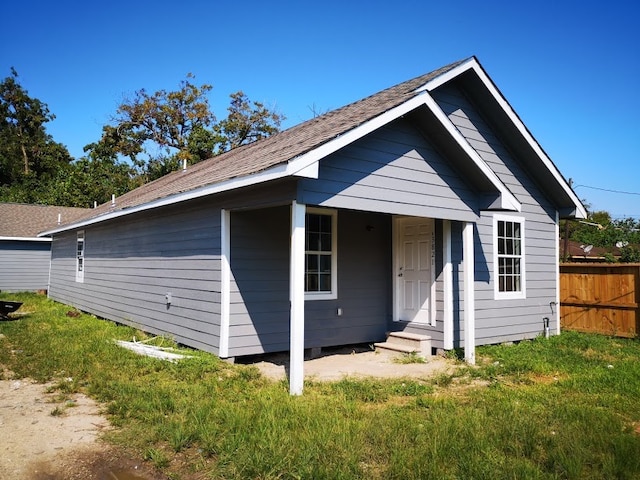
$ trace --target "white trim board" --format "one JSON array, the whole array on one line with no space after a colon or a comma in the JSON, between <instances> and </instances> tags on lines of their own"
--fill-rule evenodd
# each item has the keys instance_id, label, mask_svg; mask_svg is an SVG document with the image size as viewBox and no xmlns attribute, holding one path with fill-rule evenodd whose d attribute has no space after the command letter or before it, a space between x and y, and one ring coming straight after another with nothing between
<instances>
[{"instance_id":1,"label":"white trim board","mask_svg":"<svg viewBox=\"0 0 640 480\"><path fill-rule=\"evenodd\" d=\"M80 228L134 213L145 211L190 200L204 197L210 195L237 189L243 187L262 183L271 180L282 178L291 175L296 175L290 171L287 164L281 164L258 173L236 178L191 190L186 192L165 197L156 200L132 207L108 213L59 228L43 232L38 235L40 237L46 236L61 232Z\"/></svg>"},{"instance_id":2,"label":"white trim board","mask_svg":"<svg viewBox=\"0 0 640 480\"><path fill-rule=\"evenodd\" d=\"M220 316L219 349L219 356L222 358L228 358L229 354L230 314L230 283L231 279L230 258L230 249L231 245L230 238L230 211L222 208L221 213L221 227L220 231L221 241L220 267L221 271L221 283Z\"/></svg>"},{"instance_id":3,"label":"white trim board","mask_svg":"<svg viewBox=\"0 0 640 480\"><path fill-rule=\"evenodd\" d=\"M290 176L298 176L310 178L317 178L319 170L318 163L323 158L352 143L398 118L424 105L431 111L472 162L476 164L487 178L501 195L501 209L520 211L521 205L506 186L473 149L451 122L428 92L424 92L377 116L302 155L292 159L285 163L279 164L260 172L201 187L182 193L169 196L140 205L113 212L55 229L49 230L38 235L40 237L75 229L138 212L147 210L236 189Z\"/></svg>"},{"instance_id":4,"label":"white trim board","mask_svg":"<svg viewBox=\"0 0 640 480\"><path fill-rule=\"evenodd\" d=\"M472 57L445 73L428 82L417 90L417 92L426 91L430 92L450 81L465 72L471 70L475 73L482 82L488 91L506 114L510 120L568 196L574 204L577 218L587 218L587 212L579 199L575 194L550 158L547 155L532 135L514 110L489 77L475 57Z\"/></svg>"}]
</instances>

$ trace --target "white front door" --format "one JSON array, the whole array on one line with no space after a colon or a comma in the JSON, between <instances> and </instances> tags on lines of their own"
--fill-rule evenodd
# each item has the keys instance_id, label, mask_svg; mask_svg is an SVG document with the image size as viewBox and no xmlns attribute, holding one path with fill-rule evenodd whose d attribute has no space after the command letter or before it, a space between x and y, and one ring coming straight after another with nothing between
<instances>
[{"instance_id":1,"label":"white front door","mask_svg":"<svg viewBox=\"0 0 640 480\"><path fill-rule=\"evenodd\" d=\"M395 272L395 308L396 312L395 320L423 323L431 323L435 321L435 316L432 311L435 298L434 287L434 228L432 219L416 217L404 217L396 219Z\"/></svg>"}]
</instances>

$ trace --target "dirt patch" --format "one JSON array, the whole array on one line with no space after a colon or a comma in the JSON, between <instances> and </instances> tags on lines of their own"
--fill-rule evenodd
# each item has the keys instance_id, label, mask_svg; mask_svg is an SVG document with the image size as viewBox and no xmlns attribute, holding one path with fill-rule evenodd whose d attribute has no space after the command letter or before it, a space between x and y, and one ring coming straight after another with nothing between
<instances>
[{"instance_id":1,"label":"dirt patch","mask_svg":"<svg viewBox=\"0 0 640 480\"><path fill-rule=\"evenodd\" d=\"M0 380L0 430L3 434L0 440L0 479L29 480L166 480L166 476L138 458L100 440L101 434L110 428L108 421L100 411L100 406L84 394L71 394L63 397L58 393L48 393L49 385L35 383L27 379ZM370 377L385 378L399 377L426 378L445 373L452 373L457 367L455 362L438 356L431 357L424 363L398 363L392 355L377 353L366 347L352 346L325 350L316 358L305 360L305 379L321 381L338 380L345 377L356 378ZM289 354L283 353L243 359L243 363L254 364L268 378L278 380L286 378L289 370Z\"/></svg>"},{"instance_id":2,"label":"dirt patch","mask_svg":"<svg viewBox=\"0 0 640 480\"><path fill-rule=\"evenodd\" d=\"M432 356L427 358L424 363L399 363L398 359L400 355L373 351L367 346L354 345L354 346L323 349L320 355L315 358L307 358L304 363L304 379L322 381L335 381L346 377L353 378L373 377L378 378L398 378L402 377L417 378L425 378L444 373L451 373L457 368L455 362L440 356ZM277 353L248 358L242 362L254 365L267 377L275 380L286 379L289 373L289 353Z\"/></svg>"},{"instance_id":3,"label":"dirt patch","mask_svg":"<svg viewBox=\"0 0 640 480\"><path fill-rule=\"evenodd\" d=\"M83 479L112 480L128 479L153 480L166 478L118 450L100 441L99 437L109 426L107 419L100 413L99 406L84 394L71 394L62 399L58 393L47 393L49 386L21 379L0 381L0 429L3 433L0 446L0 478L16 480L79 480Z\"/></svg>"}]
</instances>

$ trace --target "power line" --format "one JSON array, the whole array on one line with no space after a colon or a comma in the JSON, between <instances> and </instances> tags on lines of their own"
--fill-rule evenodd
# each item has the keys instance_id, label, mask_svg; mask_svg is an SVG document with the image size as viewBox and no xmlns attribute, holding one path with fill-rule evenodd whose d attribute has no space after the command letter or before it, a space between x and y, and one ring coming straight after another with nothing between
<instances>
[{"instance_id":1,"label":"power line","mask_svg":"<svg viewBox=\"0 0 640 480\"><path fill-rule=\"evenodd\" d=\"M629 192L603 188L590 186L586 185L577 185L573 187L576 188L581 187L585 188L602 191L612 193L624 194L629 195L633 195L640 196L640 193L636 192Z\"/></svg>"},{"instance_id":2,"label":"power line","mask_svg":"<svg viewBox=\"0 0 640 480\"><path fill-rule=\"evenodd\" d=\"M610 215L612 219L621 220L628 219L626 218L631 218L640 219L640 214L612 214L614 213L610 214Z\"/></svg>"}]
</instances>

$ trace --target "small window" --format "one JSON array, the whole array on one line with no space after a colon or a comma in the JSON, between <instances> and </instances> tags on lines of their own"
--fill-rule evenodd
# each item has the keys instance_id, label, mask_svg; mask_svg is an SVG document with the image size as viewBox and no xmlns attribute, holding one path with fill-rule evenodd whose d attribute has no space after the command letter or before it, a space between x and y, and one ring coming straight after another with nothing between
<instances>
[{"instance_id":1,"label":"small window","mask_svg":"<svg viewBox=\"0 0 640 480\"><path fill-rule=\"evenodd\" d=\"M331 210L309 209L306 215L305 240L305 299L332 299L337 298L337 277L336 232L336 212Z\"/></svg>"},{"instance_id":2,"label":"small window","mask_svg":"<svg viewBox=\"0 0 640 480\"><path fill-rule=\"evenodd\" d=\"M525 298L525 288L524 219L520 217L496 216L494 218L494 265L495 295L496 299L519 298Z\"/></svg>"},{"instance_id":3,"label":"small window","mask_svg":"<svg viewBox=\"0 0 640 480\"><path fill-rule=\"evenodd\" d=\"M84 231L78 231L77 234L76 262L76 282L84 282L85 261L84 263L85 240Z\"/></svg>"}]
</instances>

